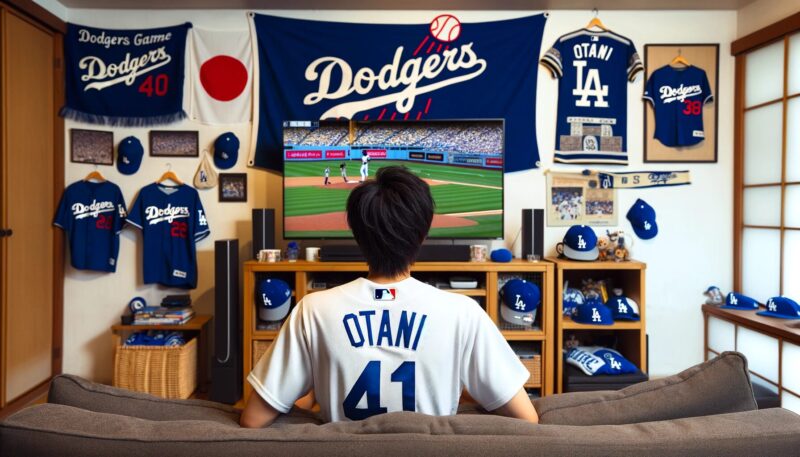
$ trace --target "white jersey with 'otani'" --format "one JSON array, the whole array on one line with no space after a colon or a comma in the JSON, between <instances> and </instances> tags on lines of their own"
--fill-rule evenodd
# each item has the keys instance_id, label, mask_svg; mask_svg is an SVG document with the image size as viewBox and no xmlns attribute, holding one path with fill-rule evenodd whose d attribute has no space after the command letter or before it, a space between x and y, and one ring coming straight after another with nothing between
<instances>
[{"instance_id":1,"label":"white jersey with 'otani'","mask_svg":"<svg viewBox=\"0 0 800 457\"><path fill-rule=\"evenodd\" d=\"M287 413L295 401L313 388L324 421L359 420L381 413L407 410L433 415L455 415L463 387L487 410L496 409L511 400L530 375L484 310L472 298L443 291L412 278L389 284L377 284L363 277L341 286L306 296L293 310L272 345L248 376L248 380L258 394L279 412Z\"/></svg>"}]
</instances>

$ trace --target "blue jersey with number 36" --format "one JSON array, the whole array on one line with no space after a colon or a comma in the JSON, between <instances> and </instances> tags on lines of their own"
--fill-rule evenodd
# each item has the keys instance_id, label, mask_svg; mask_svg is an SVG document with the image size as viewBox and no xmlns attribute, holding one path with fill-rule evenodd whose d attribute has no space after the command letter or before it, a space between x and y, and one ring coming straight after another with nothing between
<instances>
[{"instance_id":1,"label":"blue jersey with number 36","mask_svg":"<svg viewBox=\"0 0 800 457\"><path fill-rule=\"evenodd\" d=\"M541 59L541 63L547 67L555 77L560 78L559 86L555 161L565 163L580 163L627 164L626 142L627 132L627 83L633 81L643 67L632 41L613 32L582 29L560 37Z\"/></svg>"},{"instance_id":2,"label":"blue jersey with number 36","mask_svg":"<svg viewBox=\"0 0 800 457\"><path fill-rule=\"evenodd\" d=\"M170 186L154 183L142 188L131 208L127 222L142 230L144 243L143 259L144 280L145 284L157 283L170 287L194 289L197 283L196 243L209 235L210 231L208 222L198 192L188 185Z\"/></svg>"}]
</instances>

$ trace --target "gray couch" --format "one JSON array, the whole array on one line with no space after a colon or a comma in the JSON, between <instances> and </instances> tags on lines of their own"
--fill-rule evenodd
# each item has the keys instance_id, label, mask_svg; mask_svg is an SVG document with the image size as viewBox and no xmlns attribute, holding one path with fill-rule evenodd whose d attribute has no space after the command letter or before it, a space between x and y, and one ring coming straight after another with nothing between
<instances>
[{"instance_id":1,"label":"gray couch","mask_svg":"<svg viewBox=\"0 0 800 457\"><path fill-rule=\"evenodd\" d=\"M551 396L534 401L541 417L541 425L485 414L476 407L463 407L457 416L435 417L406 412L383 414L363 421L321 424L313 414L298 410L281 417L273 426L263 429L238 428L238 411L226 405L200 400L167 400L93 383L72 375L60 375L52 381L47 404L36 405L16 413L0 424L0 456L138 456L153 455L176 456L228 455L237 457L274 455L333 456L405 456L428 455L491 456L573 456L642 455L653 456L800 456L800 416L783 409L757 410L743 357L736 353L728 353L671 377L647 382L618 391L577 393Z\"/></svg>"}]
</instances>

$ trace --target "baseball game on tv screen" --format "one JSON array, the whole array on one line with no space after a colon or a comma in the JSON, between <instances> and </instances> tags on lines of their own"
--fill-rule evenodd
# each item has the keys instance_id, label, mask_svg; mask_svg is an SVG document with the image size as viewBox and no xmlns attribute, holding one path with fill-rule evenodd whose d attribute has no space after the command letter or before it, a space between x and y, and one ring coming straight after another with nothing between
<instances>
[{"instance_id":1,"label":"baseball game on tv screen","mask_svg":"<svg viewBox=\"0 0 800 457\"><path fill-rule=\"evenodd\" d=\"M504 125L502 120L448 120L444 121L286 121L283 128L284 170L284 238L289 239L316 238L348 238L353 237L346 223L345 208L349 193L362 181L372 179L382 166L403 165L429 183L436 207L429 238L494 239L503 237L503 167Z\"/></svg>"}]
</instances>

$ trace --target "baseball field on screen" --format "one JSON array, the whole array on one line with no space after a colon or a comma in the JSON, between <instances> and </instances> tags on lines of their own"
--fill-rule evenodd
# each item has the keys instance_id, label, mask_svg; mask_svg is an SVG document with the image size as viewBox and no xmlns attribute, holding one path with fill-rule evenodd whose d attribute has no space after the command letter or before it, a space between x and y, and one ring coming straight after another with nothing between
<instances>
[{"instance_id":1,"label":"baseball field on screen","mask_svg":"<svg viewBox=\"0 0 800 457\"><path fill-rule=\"evenodd\" d=\"M503 170L425 163L410 161L372 160L369 165L369 179L373 179L379 168L392 165L403 165L423 179L430 185L436 208L431 230L429 236L439 238L470 238L481 239L502 237L503 197ZM284 233L286 239L303 238L346 238L352 236L346 222L345 208L348 195L359 183L359 173L360 161L294 161L286 160L284 170ZM348 184L341 177L339 165L343 162L347 164ZM324 185L324 169L330 167L329 185Z\"/></svg>"}]
</instances>

